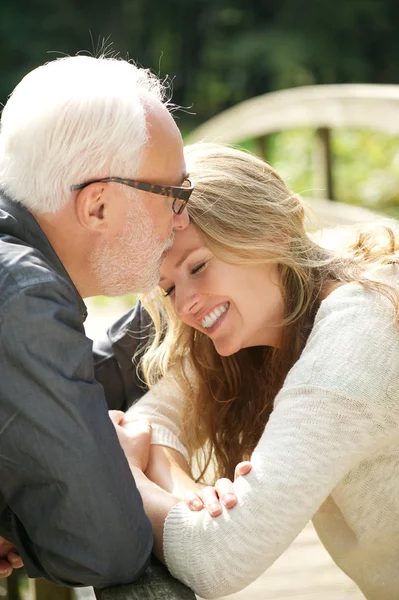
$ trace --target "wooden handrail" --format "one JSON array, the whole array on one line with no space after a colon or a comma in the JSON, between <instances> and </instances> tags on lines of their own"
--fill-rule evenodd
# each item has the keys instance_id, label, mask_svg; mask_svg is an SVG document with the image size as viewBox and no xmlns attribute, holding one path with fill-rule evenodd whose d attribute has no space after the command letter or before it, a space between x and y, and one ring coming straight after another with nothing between
<instances>
[{"instance_id":1,"label":"wooden handrail","mask_svg":"<svg viewBox=\"0 0 399 600\"><path fill-rule=\"evenodd\" d=\"M256 138L273 133L300 127L323 128L367 128L390 134L399 134L399 85L349 84L306 86L264 94L242 102L210 119L187 136L186 143L192 143L200 141L217 141L223 143L238 143L248 139Z\"/></svg>"},{"instance_id":2,"label":"wooden handrail","mask_svg":"<svg viewBox=\"0 0 399 600\"><path fill-rule=\"evenodd\" d=\"M145 573L140 579L133 584L113 587L95 591L97 600L196 600L195 594L188 588L179 581L173 578L163 564L156 558L152 557L151 564Z\"/></svg>"},{"instance_id":3,"label":"wooden handrail","mask_svg":"<svg viewBox=\"0 0 399 600\"><path fill-rule=\"evenodd\" d=\"M266 158L265 147L265 137L270 134L300 127L309 127L316 130L317 147L315 155L318 193L320 197L335 199L332 171L332 156L330 140L331 129L344 128L366 128L389 134L399 133L399 85L349 84L309 86L268 93L245 101L217 115L193 131L186 139L187 144L203 141L209 141L232 144L251 139L260 140L258 147L262 158Z\"/></svg>"}]
</instances>

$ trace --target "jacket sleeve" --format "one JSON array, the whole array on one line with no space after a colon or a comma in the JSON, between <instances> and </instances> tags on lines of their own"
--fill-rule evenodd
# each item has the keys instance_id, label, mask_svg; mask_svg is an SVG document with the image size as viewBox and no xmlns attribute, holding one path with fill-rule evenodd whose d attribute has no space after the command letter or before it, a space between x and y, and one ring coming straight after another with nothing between
<instances>
[{"instance_id":1,"label":"jacket sleeve","mask_svg":"<svg viewBox=\"0 0 399 600\"><path fill-rule=\"evenodd\" d=\"M106 341L94 342L93 350L95 374L97 380L103 387L109 409L117 409L125 411L148 390L138 374L138 363L147 342L151 333L151 319L139 301L135 307L124 315L109 328Z\"/></svg>"},{"instance_id":2,"label":"jacket sleeve","mask_svg":"<svg viewBox=\"0 0 399 600\"><path fill-rule=\"evenodd\" d=\"M141 575L147 567L153 541L151 526L143 510L142 502L107 411L103 390L94 377L91 341L84 336L72 290L66 285L51 281L44 284L30 286L19 292L2 306L0 322L0 373L0 506L4 505L0 521L0 533L16 543L30 577L42 577L64 585L86 585L100 587L131 582Z\"/></svg>"}]
</instances>

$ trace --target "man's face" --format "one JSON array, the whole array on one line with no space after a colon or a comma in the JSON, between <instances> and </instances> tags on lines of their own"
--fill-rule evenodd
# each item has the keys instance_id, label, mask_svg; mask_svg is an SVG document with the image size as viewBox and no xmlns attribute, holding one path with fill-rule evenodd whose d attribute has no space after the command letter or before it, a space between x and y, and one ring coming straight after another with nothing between
<instances>
[{"instance_id":1,"label":"man's face","mask_svg":"<svg viewBox=\"0 0 399 600\"><path fill-rule=\"evenodd\" d=\"M107 239L94 253L92 259L92 266L101 289L101 294L113 296L134 292L147 291L156 286L159 279L160 267L165 251L171 244L174 229L184 229L188 224L188 215L185 209L181 215L175 215L172 209L173 199L163 196L138 190L131 190L119 184L111 183L109 187L113 197L112 204L113 210L110 234ZM159 102L149 101L147 119L149 138L141 167L135 179L154 184L179 186L186 176L183 146L181 135L173 119L166 108Z\"/></svg>"}]
</instances>

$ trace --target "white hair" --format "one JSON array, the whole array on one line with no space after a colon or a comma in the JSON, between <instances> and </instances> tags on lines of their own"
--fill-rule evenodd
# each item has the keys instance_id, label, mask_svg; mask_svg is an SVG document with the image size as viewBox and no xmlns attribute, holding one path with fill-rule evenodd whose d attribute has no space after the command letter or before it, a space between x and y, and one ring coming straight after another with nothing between
<instances>
[{"instance_id":1,"label":"white hair","mask_svg":"<svg viewBox=\"0 0 399 600\"><path fill-rule=\"evenodd\" d=\"M130 62L112 58L95 58L87 56L75 56L58 59L37 68L24 77L12 93L2 112L0 131L0 186L12 199L21 203L30 211L45 212L56 212L64 206L71 196L70 186L90 180L109 176L134 177L140 165L147 136L145 98L151 96L163 101L164 89L158 78L147 70L139 68Z\"/></svg>"}]
</instances>

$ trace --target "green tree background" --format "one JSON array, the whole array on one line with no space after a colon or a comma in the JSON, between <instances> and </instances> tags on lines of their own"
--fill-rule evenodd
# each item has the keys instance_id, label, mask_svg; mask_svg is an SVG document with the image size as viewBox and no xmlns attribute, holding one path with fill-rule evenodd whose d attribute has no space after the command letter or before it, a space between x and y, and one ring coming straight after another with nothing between
<instances>
[{"instance_id":1,"label":"green tree background","mask_svg":"<svg viewBox=\"0 0 399 600\"><path fill-rule=\"evenodd\" d=\"M269 91L303 85L333 83L399 83L399 1L393 0L237 0L116 0L112 3L98 0L0 0L0 102L4 103L15 85L31 69L58 56L85 51L95 55L111 43L113 49L158 73L161 77L170 76L174 102L184 107L177 115L183 133L237 102ZM338 199L399 214L399 140L367 131L337 131L333 135L334 165ZM312 131L302 130L275 135L271 140L269 158L288 180L295 191L311 194L314 186L312 170Z\"/></svg>"}]
</instances>

